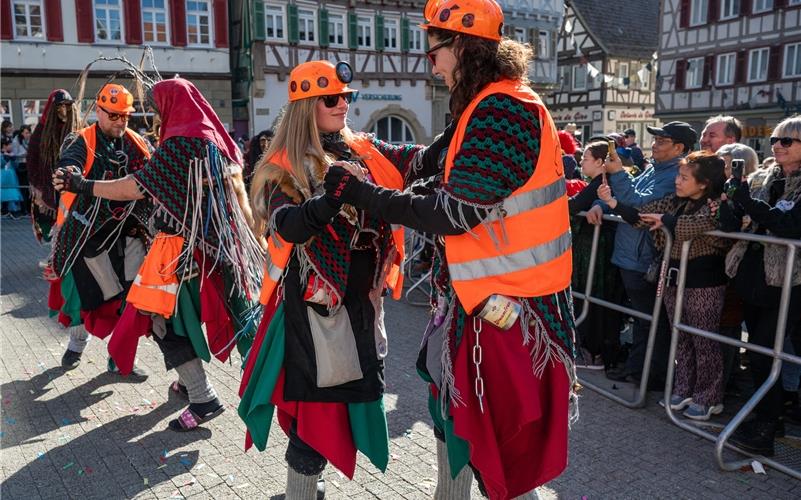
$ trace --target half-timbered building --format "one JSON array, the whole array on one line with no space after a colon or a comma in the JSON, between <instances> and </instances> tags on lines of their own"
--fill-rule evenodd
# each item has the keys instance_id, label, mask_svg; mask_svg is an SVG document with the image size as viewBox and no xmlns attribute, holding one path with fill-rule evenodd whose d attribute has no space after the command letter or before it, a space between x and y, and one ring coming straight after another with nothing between
<instances>
[{"instance_id":1,"label":"half-timbered building","mask_svg":"<svg viewBox=\"0 0 801 500\"><path fill-rule=\"evenodd\" d=\"M769 155L768 138L773 127L786 116L801 112L801 0L664 0L660 21L659 75L657 86L656 113L663 121L682 120L691 123L700 131L708 116L724 113L738 117L745 125L743 141L753 147L762 155Z\"/></svg>"},{"instance_id":2,"label":"half-timbered building","mask_svg":"<svg viewBox=\"0 0 801 500\"><path fill-rule=\"evenodd\" d=\"M656 35L659 6L659 0L566 0L564 18L558 41L558 84L548 98L549 107L555 122L561 128L570 123L576 123L580 138L585 141L593 135L634 128L643 147L648 147L648 142L642 140L645 126L655 124L654 109L654 88L655 78L654 55L657 49Z\"/></svg>"},{"instance_id":3,"label":"half-timbered building","mask_svg":"<svg viewBox=\"0 0 801 500\"><path fill-rule=\"evenodd\" d=\"M16 125L37 123L51 90L63 87L73 92L78 74L91 61L98 57L126 56L132 62L139 64L143 45L152 46L156 67L167 77L178 74L193 81L215 108L222 121L230 126L232 122L228 16L228 0L1 0L0 5L0 58L2 62L2 88L0 92L0 107L3 119L10 119ZM87 98L94 99L94 94L110 75L123 68L119 63L107 62L95 64L86 88ZM130 125L145 125L138 109Z\"/></svg>"}]
</instances>

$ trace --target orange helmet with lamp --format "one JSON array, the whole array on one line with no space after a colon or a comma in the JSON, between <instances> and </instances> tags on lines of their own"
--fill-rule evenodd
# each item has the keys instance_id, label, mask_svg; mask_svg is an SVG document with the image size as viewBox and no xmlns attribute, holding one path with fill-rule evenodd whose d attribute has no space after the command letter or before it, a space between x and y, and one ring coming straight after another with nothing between
<instances>
[{"instance_id":1,"label":"orange helmet with lamp","mask_svg":"<svg viewBox=\"0 0 801 500\"><path fill-rule=\"evenodd\" d=\"M119 114L129 114L135 111L133 104L134 100L133 96L124 86L117 84L109 83L104 86L97 95L96 100L97 105L107 112Z\"/></svg>"},{"instance_id":2,"label":"orange helmet with lamp","mask_svg":"<svg viewBox=\"0 0 801 500\"><path fill-rule=\"evenodd\" d=\"M495 41L501 41L504 17L501 7L495 0L428 0L424 12L425 22L419 26L423 29L427 29L431 27L452 31Z\"/></svg>"},{"instance_id":3,"label":"orange helmet with lamp","mask_svg":"<svg viewBox=\"0 0 801 500\"><path fill-rule=\"evenodd\" d=\"M291 71L288 85L289 103L306 98L358 92L347 85L353 80L353 73L349 63L342 61L335 64L328 61L310 61L297 66Z\"/></svg>"}]
</instances>

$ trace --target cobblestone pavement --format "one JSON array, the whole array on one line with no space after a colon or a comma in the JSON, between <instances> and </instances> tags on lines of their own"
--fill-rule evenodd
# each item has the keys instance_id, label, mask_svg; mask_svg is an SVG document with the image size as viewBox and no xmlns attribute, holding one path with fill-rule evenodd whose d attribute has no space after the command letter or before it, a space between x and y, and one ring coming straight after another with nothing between
<instances>
[{"instance_id":1,"label":"cobblestone pavement","mask_svg":"<svg viewBox=\"0 0 801 500\"><path fill-rule=\"evenodd\" d=\"M167 396L167 388L174 375L165 373L160 353L152 341L141 342L139 363L151 376L143 383L132 383L105 372L105 343L93 338L78 369L65 373L59 367L68 336L46 313L46 284L36 263L47 251L35 243L28 221L2 221L2 306L0 322L0 349L2 484L3 499L70 498L281 498L287 469L283 457L286 441L278 425L274 425L267 452L243 452L244 428L236 413L240 359L228 364L213 363L208 370L213 383L227 405L227 411L202 430L183 434L168 431L166 424L183 406ZM712 444L672 425L656 402L656 393L645 410L628 410L585 389L581 398L581 417L570 437L570 466L564 474L541 489L544 498L797 498L801 483L773 470L761 476L750 472L720 472L714 462ZM389 306L388 319L391 347L387 365L387 406L392 455L387 474L382 474L360 457L354 481L349 481L329 466L325 474L330 498L431 499L436 481L435 444L425 404L425 390L414 369L417 348L425 320L426 310L401 303Z\"/></svg>"}]
</instances>

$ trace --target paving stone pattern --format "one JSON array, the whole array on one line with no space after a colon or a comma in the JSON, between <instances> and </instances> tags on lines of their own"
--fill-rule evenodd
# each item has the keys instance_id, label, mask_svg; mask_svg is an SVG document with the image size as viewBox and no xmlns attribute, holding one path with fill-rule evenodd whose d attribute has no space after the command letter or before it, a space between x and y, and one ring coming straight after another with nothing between
<instances>
[{"instance_id":1,"label":"paving stone pattern","mask_svg":"<svg viewBox=\"0 0 801 500\"><path fill-rule=\"evenodd\" d=\"M46 312L47 287L37 263L48 251L34 241L28 220L2 220L2 305L0 321L0 439L3 499L75 498L90 499L139 498L281 498L286 475L284 453L287 441L276 422L273 427L267 452L244 452L244 426L235 413L241 361L236 355L231 364L212 363L207 370L228 411L201 430L178 434L167 429L167 422L182 409L182 402L168 396L168 386L176 374L166 373L158 347L150 340L141 341L138 362L151 376L143 383L134 383L106 372L105 343L93 338L78 369L64 373L59 362L67 342L67 334ZM628 410L587 390L582 392L580 422L571 430L569 467L563 475L540 489L542 498L797 498L801 483L773 470L761 476L750 472L721 472L714 462L712 444L673 426L656 403L656 393L645 410ZM386 475L360 457L353 482L329 466L325 473L330 499L432 499L436 480L436 449L425 402L425 387L413 369L420 335L426 320L426 309L393 302L387 312L391 351L387 360L386 404L391 438L391 460ZM475 485L472 498L481 498Z\"/></svg>"}]
</instances>

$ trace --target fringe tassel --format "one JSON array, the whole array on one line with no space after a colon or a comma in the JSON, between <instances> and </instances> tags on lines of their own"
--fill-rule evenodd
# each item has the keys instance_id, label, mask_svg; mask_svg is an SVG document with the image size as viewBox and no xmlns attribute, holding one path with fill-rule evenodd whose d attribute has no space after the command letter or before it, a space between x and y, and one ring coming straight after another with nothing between
<instances>
[{"instance_id":1,"label":"fringe tassel","mask_svg":"<svg viewBox=\"0 0 801 500\"><path fill-rule=\"evenodd\" d=\"M454 318L455 300L452 299L448 306L448 311L443 321L445 328L443 335L443 341L441 359L441 375L440 402L442 415L446 415L449 401L455 406L463 405L465 404L458 390L455 386L455 377L453 370L450 346L450 338L449 333L450 329L450 325Z\"/></svg>"}]
</instances>

